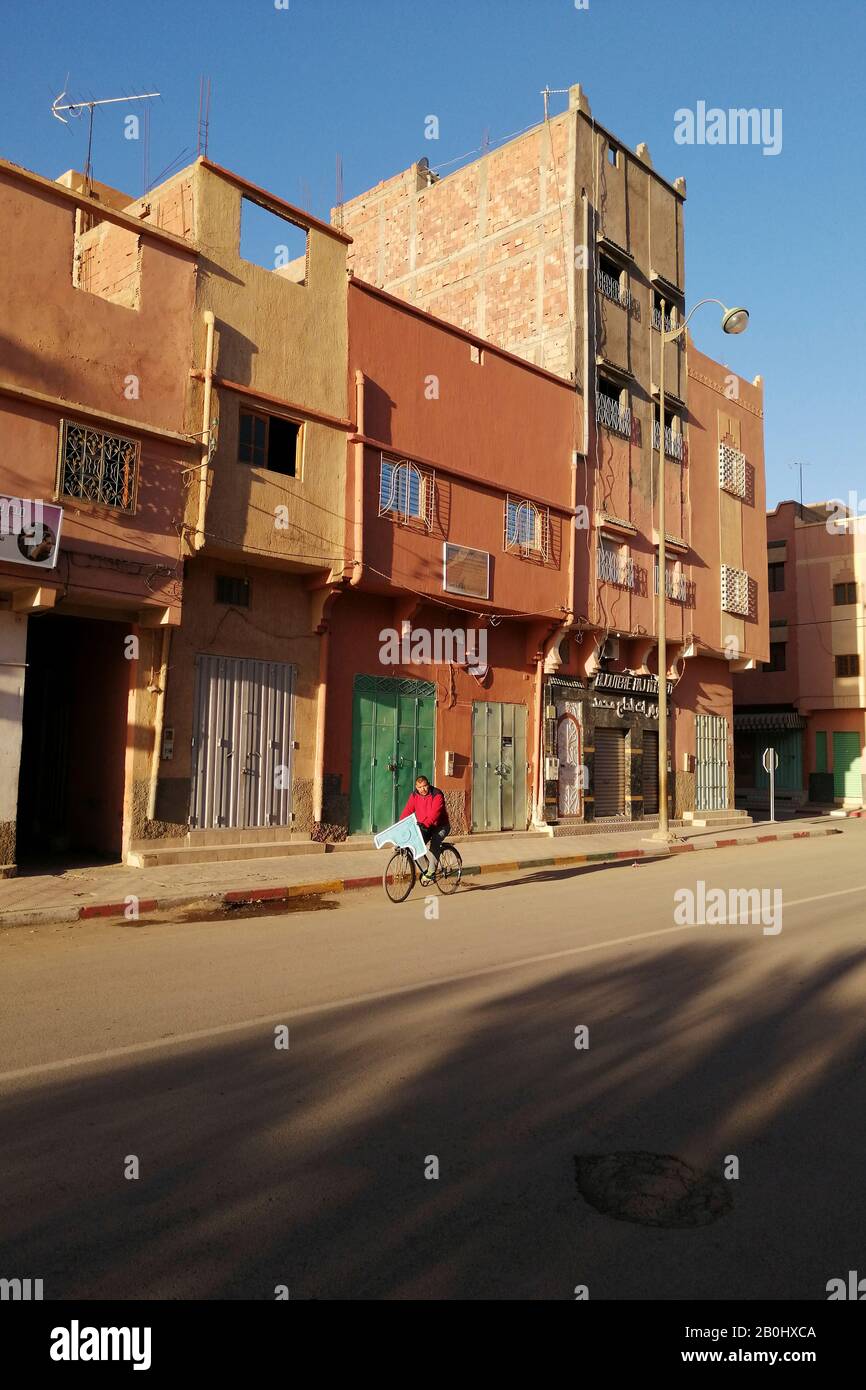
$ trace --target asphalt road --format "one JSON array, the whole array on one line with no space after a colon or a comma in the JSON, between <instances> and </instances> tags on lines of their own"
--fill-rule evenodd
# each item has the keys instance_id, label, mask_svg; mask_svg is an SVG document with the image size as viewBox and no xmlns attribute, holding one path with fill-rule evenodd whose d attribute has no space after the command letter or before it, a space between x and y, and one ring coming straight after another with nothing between
<instances>
[{"instance_id":1,"label":"asphalt road","mask_svg":"<svg viewBox=\"0 0 866 1390\"><path fill-rule=\"evenodd\" d=\"M579 1284L595 1299L825 1299L827 1280L866 1269L866 853L866 829L858 823L836 838L684 856L672 861L581 873L565 870L471 881L433 917L420 889L399 908L374 891L348 894L315 910L205 922L86 923L0 931L0 1275L43 1279L45 1298L271 1298L282 1284L294 1299L572 1299ZM773 935L760 921L691 926L676 921L674 894L701 879L709 887L782 891L782 930ZM666 1217L663 1225L638 1224L610 1214L637 1159L624 1158L617 1180L599 1155L662 1155L628 1211ZM697 1196L672 1205L671 1190L691 1171ZM707 1224L669 1225L672 1210L696 1212ZM578 1172L606 1178L601 1202L592 1188ZM288 1048L274 1046L279 1028L288 1028Z\"/></svg>"}]
</instances>

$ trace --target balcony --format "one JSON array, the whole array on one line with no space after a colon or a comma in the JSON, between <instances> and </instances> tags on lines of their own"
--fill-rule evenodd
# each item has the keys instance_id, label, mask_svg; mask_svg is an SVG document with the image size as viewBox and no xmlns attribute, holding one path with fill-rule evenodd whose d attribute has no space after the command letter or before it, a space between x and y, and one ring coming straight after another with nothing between
<instances>
[{"instance_id":1,"label":"balcony","mask_svg":"<svg viewBox=\"0 0 866 1390\"><path fill-rule=\"evenodd\" d=\"M626 309L630 307L630 293L628 289L623 289L619 278L598 267L596 274L596 280L599 291L608 299Z\"/></svg>"},{"instance_id":2,"label":"balcony","mask_svg":"<svg viewBox=\"0 0 866 1390\"><path fill-rule=\"evenodd\" d=\"M596 399L596 419L598 424L627 438L631 438L631 408L621 406L618 402L611 397L604 394L598 393Z\"/></svg>"},{"instance_id":3,"label":"balcony","mask_svg":"<svg viewBox=\"0 0 866 1390\"><path fill-rule=\"evenodd\" d=\"M694 582L687 579L685 575L666 568L665 589L667 598L687 606L693 606L695 591ZM654 589L657 595L659 591L659 568L657 562L654 567L655 576Z\"/></svg>"},{"instance_id":4,"label":"balcony","mask_svg":"<svg viewBox=\"0 0 866 1390\"><path fill-rule=\"evenodd\" d=\"M683 436L681 432L675 431L670 427L665 426L665 455L682 463L683 455ZM659 446L659 426L658 419L653 419L653 448L657 450Z\"/></svg>"},{"instance_id":5,"label":"balcony","mask_svg":"<svg viewBox=\"0 0 866 1390\"><path fill-rule=\"evenodd\" d=\"M611 583L623 588L634 589L634 562L631 556L623 557L620 553L600 546L597 553L597 575L599 582Z\"/></svg>"}]
</instances>

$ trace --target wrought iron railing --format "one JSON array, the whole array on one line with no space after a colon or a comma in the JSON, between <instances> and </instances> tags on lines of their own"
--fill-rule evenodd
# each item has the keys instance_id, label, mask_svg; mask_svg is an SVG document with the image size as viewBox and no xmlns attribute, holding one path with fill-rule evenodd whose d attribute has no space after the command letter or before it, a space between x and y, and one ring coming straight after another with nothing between
<instances>
[{"instance_id":1,"label":"wrought iron railing","mask_svg":"<svg viewBox=\"0 0 866 1390\"><path fill-rule=\"evenodd\" d=\"M597 554L597 576L599 581L606 582L630 589L634 587L634 562L631 556L624 557L614 551L599 546Z\"/></svg>"},{"instance_id":2,"label":"wrought iron railing","mask_svg":"<svg viewBox=\"0 0 866 1390\"><path fill-rule=\"evenodd\" d=\"M631 434L631 412L630 408L622 406L610 396L598 393L596 399L596 419L599 424L629 438Z\"/></svg>"},{"instance_id":3,"label":"wrought iron railing","mask_svg":"<svg viewBox=\"0 0 866 1390\"><path fill-rule=\"evenodd\" d=\"M665 455L682 462L683 454L683 436L681 432L673 430L671 426L665 426ZM653 420L653 449L659 449L659 426L658 419Z\"/></svg>"},{"instance_id":4,"label":"wrought iron railing","mask_svg":"<svg viewBox=\"0 0 866 1390\"><path fill-rule=\"evenodd\" d=\"M622 286L620 278L611 274L598 267L597 272L597 285L602 294L607 298L627 309L630 304L630 293L627 287Z\"/></svg>"},{"instance_id":5,"label":"wrought iron railing","mask_svg":"<svg viewBox=\"0 0 866 1390\"><path fill-rule=\"evenodd\" d=\"M689 605L693 599L695 590L693 581L689 580L682 572L666 569L665 584L666 596L674 601ZM655 594L659 593L659 567L656 562L654 569L655 573Z\"/></svg>"}]
</instances>

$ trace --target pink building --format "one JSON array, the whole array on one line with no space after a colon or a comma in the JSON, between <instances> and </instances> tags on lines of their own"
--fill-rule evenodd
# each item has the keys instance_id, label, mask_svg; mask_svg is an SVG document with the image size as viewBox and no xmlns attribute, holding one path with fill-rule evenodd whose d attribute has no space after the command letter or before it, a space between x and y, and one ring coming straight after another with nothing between
<instances>
[{"instance_id":1,"label":"pink building","mask_svg":"<svg viewBox=\"0 0 866 1390\"><path fill-rule=\"evenodd\" d=\"M770 746L777 752L776 791L782 802L797 805L807 801L861 808L866 784L866 682L864 656L864 598L866 591L866 518L845 503L830 501L805 507L787 500L767 515L768 576L770 612L769 657L760 670L735 677L736 785L738 798L747 806L767 802L770 781L763 765L763 752Z\"/></svg>"}]
</instances>

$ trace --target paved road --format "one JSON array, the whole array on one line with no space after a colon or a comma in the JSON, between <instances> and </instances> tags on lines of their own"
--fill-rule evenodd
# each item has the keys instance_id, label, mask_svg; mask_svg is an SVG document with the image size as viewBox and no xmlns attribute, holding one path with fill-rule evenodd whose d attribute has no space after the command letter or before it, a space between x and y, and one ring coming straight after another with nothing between
<instances>
[{"instance_id":1,"label":"paved road","mask_svg":"<svg viewBox=\"0 0 866 1390\"><path fill-rule=\"evenodd\" d=\"M225 921L66 925L0 932L0 1218L3 1276L42 1277L47 1297L271 1298L281 1284L296 1298L421 1298L570 1299L580 1283L594 1299L824 1298L827 1279L866 1269L866 1069L866 829L841 838L715 853L586 874L559 870L473 883L428 919L421 891L399 908L372 891L350 895L316 910ZM674 1157L709 1175L730 1208L708 1225L673 1229L624 1222L594 1208L577 1189L574 1158L642 1151ZM700 879L710 887L781 889L782 931L771 935L761 924L679 925L673 895ZM719 1182L728 1155L738 1158L740 1178ZM275 1048L275 1029L289 1027L289 1049ZM123 1177L129 1155L139 1159L139 1179ZM589 1028L589 1048L574 1047L579 1026Z\"/></svg>"}]
</instances>

